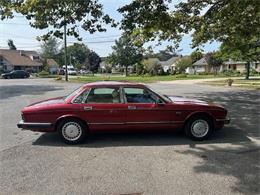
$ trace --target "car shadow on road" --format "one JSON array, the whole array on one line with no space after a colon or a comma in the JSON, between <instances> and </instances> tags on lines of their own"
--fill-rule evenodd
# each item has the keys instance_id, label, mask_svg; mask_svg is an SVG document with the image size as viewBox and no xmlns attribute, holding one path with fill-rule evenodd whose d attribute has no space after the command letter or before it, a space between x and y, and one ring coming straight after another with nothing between
<instances>
[{"instance_id":1,"label":"car shadow on road","mask_svg":"<svg viewBox=\"0 0 260 195\"><path fill-rule=\"evenodd\" d=\"M62 142L59 137L58 133L46 133L41 135L38 139L33 142L33 145L48 146L61 147L59 146L72 147L100 148L107 147L134 146L156 146L179 145L189 145L192 149L196 145L206 144L225 143L239 144L244 143L250 143L251 141L244 132L240 130L233 127L226 127L219 131L215 132L213 136L209 139L204 141L193 141L186 137L184 133L178 132L171 132L167 131L153 132L147 133L149 132L119 133L101 133L91 134L85 142L81 144L77 145L67 145Z\"/></svg>"},{"instance_id":2,"label":"car shadow on road","mask_svg":"<svg viewBox=\"0 0 260 195\"><path fill-rule=\"evenodd\" d=\"M65 88L59 87L57 87L49 85L10 85L6 86L0 86L0 100L2 100L18 96L25 95L40 95L45 93L51 91L63 90Z\"/></svg>"}]
</instances>

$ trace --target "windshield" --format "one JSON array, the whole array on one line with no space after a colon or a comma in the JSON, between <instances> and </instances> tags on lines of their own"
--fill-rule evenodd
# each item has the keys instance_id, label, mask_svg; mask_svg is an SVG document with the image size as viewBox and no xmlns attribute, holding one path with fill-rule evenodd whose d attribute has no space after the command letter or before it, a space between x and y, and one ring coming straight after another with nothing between
<instances>
[{"instance_id":1,"label":"windshield","mask_svg":"<svg viewBox=\"0 0 260 195\"><path fill-rule=\"evenodd\" d=\"M63 98L64 101L66 101L70 99L72 97L76 95L80 92L82 88L80 87L78 88Z\"/></svg>"}]
</instances>

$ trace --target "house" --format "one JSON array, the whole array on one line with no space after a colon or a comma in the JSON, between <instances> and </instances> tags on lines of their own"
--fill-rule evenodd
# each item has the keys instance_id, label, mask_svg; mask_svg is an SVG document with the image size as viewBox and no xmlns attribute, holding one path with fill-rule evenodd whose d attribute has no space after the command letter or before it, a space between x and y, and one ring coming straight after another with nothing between
<instances>
[{"instance_id":1,"label":"house","mask_svg":"<svg viewBox=\"0 0 260 195\"><path fill-rule=\"evenodd\" d=\"M224 62L223 65L220 66L220 71L232 70L233 71L238 71L242 73L242 72L246 71L246 61L235 61L231 59L228 59L230 60ZM251 62L250 64L250 68L256 70L258 72L260 72L260 62L258 61L256 62Z\"/></svg>"},{"instance_id":2,"label":"house","mask_svg":"<svg viewBox=\"0 0 260 195\"><path fill-rule=\"evenodd\" d=\"M201 73L205 72L209 72L210 70L209 65L205 57L202 58L194 63L193 63L192 67L188 67L186 70L186 73L191 74Z\"/></svg>"},{"instance_id":3,"label":"house","mask_svg":"<svg viewBox=\"0 0 260 195\"><path fill-rule=\"evenodd\" d=\"M57 62L53 59L47 59L46 61L48 68L50 74L57 74L58 70L59 70L59 66Z\"/></svg>"},{"instance_id":4,"label":"house","mask_svg":"<svg viewBox=\"0 0 260 195\"><path fill-rule=\"evenodd\" d=\"M166 61L158 61L161 65L163 68L164 72L171 72L175 70L176 70L176 64L179 59L181 59L181 56L176 56L172 57Z\"/></svg>"},{"instance_id":5,"label":"house","mask_svg":"<svg viewBox=\"0 0 260 195\"><path fill-rule=\"evenodd\" d=\"M34 51L17 50L1 49L0 50L0 70L3 71L21 70L25 70L31 72L39 72L42 68L43 64L38 53Z\"/></svg>"}]
</instances>

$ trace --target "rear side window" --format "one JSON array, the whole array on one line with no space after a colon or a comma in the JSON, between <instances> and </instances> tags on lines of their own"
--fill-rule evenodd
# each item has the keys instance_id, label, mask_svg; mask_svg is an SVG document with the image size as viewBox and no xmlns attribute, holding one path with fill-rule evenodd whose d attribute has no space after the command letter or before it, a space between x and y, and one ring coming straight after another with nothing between
<instances>
[{"instance_id":1,"label":"rear side window","mask_svg":"<svg viewBox=\"0 0 260 195\"><path fill-rule=\"evenodd\" d=\"M106 87L102 88L92 88L88 95L86 102L87 103L121 103L120 91L119 87Z\"/></svg>"}]
</instances>

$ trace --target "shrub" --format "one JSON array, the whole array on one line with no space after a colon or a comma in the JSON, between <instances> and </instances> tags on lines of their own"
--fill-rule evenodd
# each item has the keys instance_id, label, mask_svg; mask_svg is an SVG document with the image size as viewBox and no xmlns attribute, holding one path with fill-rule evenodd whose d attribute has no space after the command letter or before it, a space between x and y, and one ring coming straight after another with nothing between
<instances>
[{"instance_id":1,"label":"shrub","mask_svg":"<svg viewBox=\"0 0 260 195\"><path fill-rule=\"evenodd\" d=\"M187 76L187 74L180 74L176 75L176 78L186 78Z\"/></svg>"},{"instance_id":2,"label":"shrub","mask_svg":"<svg viewBox=\"0 0 260 195\"><path fill-rule=\"evenodd\" d=\"M45 76L49 75L49 72L42 70L44 71L39 72L38 75L41 76Z\"/></svg>"}]
</instances>

